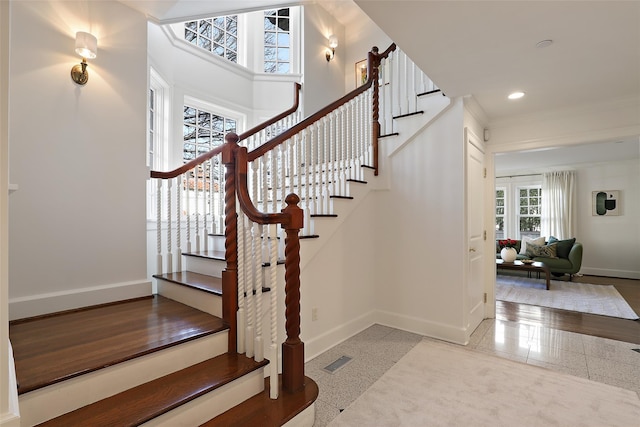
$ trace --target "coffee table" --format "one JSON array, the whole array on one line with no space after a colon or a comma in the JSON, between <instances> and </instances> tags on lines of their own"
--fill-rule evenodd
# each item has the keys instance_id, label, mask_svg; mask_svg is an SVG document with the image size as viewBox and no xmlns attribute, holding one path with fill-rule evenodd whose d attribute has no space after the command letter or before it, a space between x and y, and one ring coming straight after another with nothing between
<instances>
[{"instance_id":1,"label":"coffee table","mask_svg":"<svg viewBox=\"0 0 640 427\"><path fill-rule=\"evenodd\" d=\"M550 282L550 272L547 266L543 262L524 263L521 261L517 260L511 263L505 262L501 259L496 259L496 268L504 270L527 271L530 278L532 272L536 272L539 279L540 277L540 273L544 273L546 280L546 289L549 290Z\"/></svg>"}]
</instances>

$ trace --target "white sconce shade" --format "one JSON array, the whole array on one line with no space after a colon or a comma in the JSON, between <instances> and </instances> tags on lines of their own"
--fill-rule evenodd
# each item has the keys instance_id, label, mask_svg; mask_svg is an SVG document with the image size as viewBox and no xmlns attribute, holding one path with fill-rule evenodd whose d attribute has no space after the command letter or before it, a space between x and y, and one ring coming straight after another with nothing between
<instances>
[{"instance_id":1,"label":"white sconce shade","mask_svg":"<svg viewBox=\"0 0 640 427\"><path fill-rule=\"evenodd\" d=\"M328 37L329 43L329 48L331 49L327 49L325 53L326 59L329 63L334 57L335 53L335 49L338 45L338 38L334 35L333 34Z\"/></svg>"},{"instance_id":2,"label":"white sconce shade","mask_svg":"<svg viewBox=\"0 0 640 427\"><path fill-rule=\"evenodd\" d=\"M82 86L87 83L89 76L87 69L87 65L86 58L93 59L97 57L97 41L96 37L89 33L85 32L77 32L76 35L75 52L82 57L82 63L74 65L71 71L71 79L77 84Z\"/></svg>"},{"instance_id":3,"label":"white sconce shade","mask_svg":"<svg viewBox=\"0 0 640 427\"><path fill-rule=\"evenodd\" d=\"M83 58L92 59L96 58L97 54L97 41L96 37L89 33L85 32L77 32L76 35L75 51Z\"/></svg>"},{"instance_id":4,"label":"white sconce shade","mask_svg":"<svg viewBox=\"0 0 640 427\"><path fill-rule=\"evenodd\" d=\"M329 46L331 49L335 49L338 45L338 38L334 35L333 34L329 36Z\"/></svg>"}]
</instances>

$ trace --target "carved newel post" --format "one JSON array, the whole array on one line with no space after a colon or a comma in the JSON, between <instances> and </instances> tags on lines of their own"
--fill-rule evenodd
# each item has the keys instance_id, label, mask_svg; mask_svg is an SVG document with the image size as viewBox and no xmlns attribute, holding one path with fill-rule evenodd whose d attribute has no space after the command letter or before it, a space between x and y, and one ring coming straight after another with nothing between
<instances>
[{"instance_id":1,"label":"carved newel post","mask_svg":"<svg viewBox=\"0 0 640 427\"><path fill-rule=\"evenodd\" d=\"M287 337L282 345L283 381L283 389L288 392L296 392L304 387L304 344L300 339L300 253L299 231L303 226L303 210L297 206L301 199L295 194L289 194L285 200L287 207L281 211L289 215L289 221L282 225L286 232L285 250L285 326Z\"/></svg>"}]
</instances>

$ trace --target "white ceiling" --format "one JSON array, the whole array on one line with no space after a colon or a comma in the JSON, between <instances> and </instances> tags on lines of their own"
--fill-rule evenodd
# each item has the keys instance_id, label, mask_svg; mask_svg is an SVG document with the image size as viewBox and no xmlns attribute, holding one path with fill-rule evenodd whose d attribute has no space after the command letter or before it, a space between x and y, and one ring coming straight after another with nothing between
<instances>
[{"instance_id":1,"label":"white ceiling","mask_svg":"<svg viewBox=\"0 0 640 427\"><path fill-rule=\"evenodd\" d=\"M120 0L148 15L151 20L161 23L179 22L190 18L314 2L319 3L347 27L363 17L361 9L411 57L448 96L473 95L491 122L515 116L553 111L631 97L640 102L640 1L510 1L354 0L237 0ZM535 153L529 152L523 157L528 167L537 164L541 168L552 163L580 162L589 163L620 158L639 158L640 146L636 137L621 144L608 143L599 149L596 144L586 149L559 149ZM512 153L495 158L498 170L502 170L502 163L515 165L522 154ZM517 101L510 101L505 98L513 90L525 91L527 96ZM537 48L536 43L546 39L554 40L548 48Z\"/></svg>"}]
</instances>

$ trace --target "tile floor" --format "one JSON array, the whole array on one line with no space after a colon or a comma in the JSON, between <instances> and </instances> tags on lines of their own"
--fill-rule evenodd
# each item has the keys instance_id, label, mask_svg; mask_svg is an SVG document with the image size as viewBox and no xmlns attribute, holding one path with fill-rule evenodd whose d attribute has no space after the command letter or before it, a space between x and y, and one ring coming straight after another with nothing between
<instances>
[{"instance_id":1,"label":"tile floor","mask_svg":"<svg viewBox=\"0 0 640 427\"><path fill-rule=\"evenodd\" d=\"M562 331L544 327L491 319L484 320L473 334L467 348L471 351L478 351L550 369L635 391L640 397L640 352L632 351L640 345ZM380 325L374 325L306 363L306 375L314 379L318 384L320 391L316 404L316 419L314 427L325 426L369 387L385 372L421 340L428 339L419 335ZM353 358L332 374L322 369L343 355Z\"/></svg>"}]
</instances>

